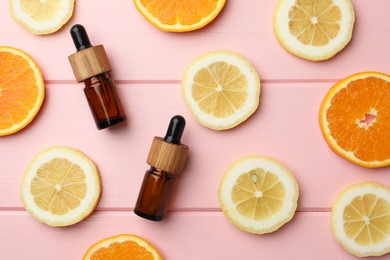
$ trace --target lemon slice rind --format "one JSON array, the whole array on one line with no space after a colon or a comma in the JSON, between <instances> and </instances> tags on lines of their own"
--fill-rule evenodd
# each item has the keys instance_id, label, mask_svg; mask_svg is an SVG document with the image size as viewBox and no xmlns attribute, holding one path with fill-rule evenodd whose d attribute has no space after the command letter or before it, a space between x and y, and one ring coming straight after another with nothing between
<instances>
[{"instance_id":1,"label":"lemon slice rind","mask_svg":"<svg viewBox=\"0 0 390 260\"><path fill-rule=\"evenodd\" d=\"M332 209L331 220L331 226L333 235L336 240L344 249L353 254L360 257L373 256L380 256L390 252L390 236L389 234L385 240L378 244L365 246L357 244L346 235L344 228L344 223L343 219L344 210L356 197L371 194L384 199L390 204L390 188L374 182L364 182L352 185L340 193L336 200Z\"/></svg>"},{"instance_id":2,"label":"lemon slice rind","mask_svg":"<svg viewBox=\"0 0 390 260\"><path fill-rule=\"evenodd\" d=\"M100 174L97 167L93 161L92 161L81 152L75 149L68 147L62 147L58 146L49 148L39 153L33 158L28 167L23 178L21 192L22 201L26 210L37 220L51 226L67 226L72 225L81 221L90 215L96 207L100 198L101 186ZM31 189L31 183L37 172L40 167L55 158L65 158L69 160L74 164L78 165L83 171L85 175L85 182L87 187L87 191L85 196L77 207L62 215L58 215L42 209L35 204Z\"/></svg>"},{"instance_id":3,"label":"lemon slice rind","mask_svg":"<svg viewBox=\"0 0 390 260\"><path fill-rule=\"evenodd\" d=\"M273 25L275 34L279 42L288 52L301 58L314 61L318 61L330 59L342 50L351 41L355 18L355 14L353 6L350 0L334 0L332 1L340 7L341 17L340 29L336 37L330 40L328 44L321 46L315 46L304 44L300 41L290 32L289 25L289 14L290 10L295 4L297 0L279 0L274 14Z\"/></svg>"},{"instance_id":4,"label":"lemon slice rind","mask_svg":"<svg viewBox=\"0 0 390 260\"><path fill-rule=\"evenodd\" d=\"M292 219L296 211L299 194L299 188L295 178L289 170L276 160L270 157L255 155L250 155L242 158L233 163L226 171L220 184L219 189L219 198L222 210L229 220L232 223L240 229L247 232L255 234L262 234L274 232ZM236 182L239 176L258 168L260 168L277 176L284 187L286 192L284 203L280 210L270 218L265 220L255 220L242 215L236 208L236 206L232 199L231 193Z\"/></svg>"},{"instance_id":5,"label":"lemon slice rind","mask_svg":"<svg viewBox=\"0 0 390 260\"><path fill-rule=\"evenodd\" d=\"M209 52L195 59L185 70L182 82L182 94L186 104L197 121L201 124L211 129L218 130L224 130L232 128L240 124L249 118L257 109L259 104L260 88L260 79L258 74L252 65L244 58L240 55L230 51L221 50ZM197 102L193 97L191 92L195 76L198 71L212 64L221 61L231 65L238 67L247 80L248 86L248 92L246 101L244 106L235 111L230 117L219 118L206 113L200 108Z\"/></svg>"},{"instance_id":6,"label":"lemon slice rind","mask_svg":"<svg viewBox=\"0 0 390 260\"><path fill-rule=\"evenodd\" d=\"M46 20L41 21L33 19L30 14L23 10L20 0L9 0L9 4L10 12L15 21L23 27L32 33L37 35L41 35L50 34L56 32L66 24L73 15L74 5L74 0L62 0L61 5L58 9L54 19ZM53 1L49 0L47 1Z\"/></svg>"}]
</instances>

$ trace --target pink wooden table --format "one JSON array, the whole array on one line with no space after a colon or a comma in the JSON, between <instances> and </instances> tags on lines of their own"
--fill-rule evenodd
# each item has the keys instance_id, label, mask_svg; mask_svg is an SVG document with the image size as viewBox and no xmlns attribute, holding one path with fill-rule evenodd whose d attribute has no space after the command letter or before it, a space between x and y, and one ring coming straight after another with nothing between
<instances>
[{"instance_id":1,"label":"pink wooden table","mask_svg":"<svg viewBox=\"0 0 390 260\"><path fill-rule=\"evenodd\" d=\"M335 242L330 232L330 212L332 203L341 190L353 183L371 180L390 185L389 168L367 169L356 166L335 155L327 146L321 135L317 120L319 106L327 90L338 80L356 72L371 70L390 73L390 41L389 0L353 1L356 14L356 21L353 40L345 50L330 61L318 63L305 61L288 54L278 43L273 32L272 21L276 0L229 0L219 17L204 29L190 33L178 34L162 32L151 25L139 14L131 0L99 1L87 0L77 1L73 18L62 30L50 36L33 36L15 23L8 12L8 0L0 2L0 45L9 45L26 51L37 61L44 75L46 86L46 98L40 113L28 128L14 135L0 138L0 259L81 259L87 248L102 238L123 233L132 233L146 238L169 260L242 259L356 259ZM53 145L65 145L80 149L95 161L100 168L104 190L98 209L86 220L69 228L52 228L35 221L23 208L19 194L22 176L31 158L40 151ZM293 220L276 233L261 236L248 234L235 228L220 211L217 190L224 171L236 159L249 154L260 154L274 157L282 162L295 174L301 190L298 210ZM186 108L180 92L180 80L186 66L196 57L208 51L219 49L235 51L248 58L259 72L262 82L261 104L257 112L247 121L233 130L218 132L207 129L197 123ZM176 114L182 114L188 121L182 141L190 147L190 158L175 192L167 219L162 222L153 222L134 216L133 209L144 173L148 167L145 161L153 137L164 135L169 118ZM84 24L94 44L103 43L113 66L113 73L128 119L128 124L101 131L96 129L83 93L83 84L76 83L67 59L75 50L69 34L70 26L76 23Z\"/></svg>"}]
</instances>

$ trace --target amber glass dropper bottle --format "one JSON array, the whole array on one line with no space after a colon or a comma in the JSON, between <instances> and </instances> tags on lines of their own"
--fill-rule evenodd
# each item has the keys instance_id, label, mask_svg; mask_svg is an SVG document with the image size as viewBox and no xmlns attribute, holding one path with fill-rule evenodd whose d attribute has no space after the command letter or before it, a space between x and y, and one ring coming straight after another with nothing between
<instances>
[{"instance_id":1,"label":"amber glass dropper bottle","mask_svg":"<svg viewBox=\"0 0 390 260\"><path fill-rule=\"evenodd\" d=\"M127 120L122 107L113 81L110 77L109 73L112 69L105 51L103 45L92 46L86 31L82 25L77 24L72 27L70 32L77 51L77 52L68 57L70 63L77 81L85 83L84 91L91 111L97 127L100 130Z\"/></svg>"},{"instance_id":2,"label":"amber glass dropper bottle","mask_svg":"<svg viewBox=\"0 0 390 260\"><path fill-rule=\"evenodd\" d=\"M164 219L172 192L177 174L181 172L185 164L189 148L185 145L181 143L181 139L185 125L185 120L182 116L176 115L171 119L165 138L157 137L154 138L147 160L147 162L151 167L145 174L136 205L134 210L135 214L147 219L157 221Z\"/></svg>"}]
</instances>

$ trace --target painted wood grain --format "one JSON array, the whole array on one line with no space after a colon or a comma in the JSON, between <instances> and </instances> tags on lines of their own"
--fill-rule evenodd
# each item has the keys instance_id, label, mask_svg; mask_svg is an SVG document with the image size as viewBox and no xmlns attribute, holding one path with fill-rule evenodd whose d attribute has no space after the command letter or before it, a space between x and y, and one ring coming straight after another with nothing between
<instances>
[{"instance_id":1,"label":"painted wood grain","mask_svg":"<svg viewBox=\"0 0 390 260\"><path fill-rule=\"evenodd\" d=\"M8 1L0 1L1 19L0 27L1 45L10 45L26 51L33 56L41 67L46 80L74 80L67 58L71 54L75 52L69 33L71 25L77 23L84 24L88 31L92 42L96 44L104 44L114 70L115 78L119 80L180 80L185 67L196 57L206 52L219 49L226 49L240 53L251 61L263 78L268 80L339 79L360 71L375 70L389 73L388 62L390 55L387 44L390 38L388 8L388 0L353 1L356 13L356 24L352 41L343 52L330 61L317 63L302 60L287 53L278 43L273 33L272 20L276 1L262 0L229 0L220 15L208 26L201 30L182 34L162 32L151 25L139 14L131 0L96 1L77 1L73 18L62 30L50 36L33 36L15 23L8 12Z\"/></svg>"},{"instance_id":2,"label":"painted wood grain","mask_svg":"<svg viewBox=\"0 0 390 260\"><path fill-rule=\"evenodd\" d=\"M330 229L329 221L330 213L297 213L293 220L284 226L277 232L266 235L254 235L242 231L233 226L220 212L206 212L196 213L190 212L170 214L168 219L161 222L153 222L139 218L131 212L124 211L122 212L96 212L87 220L68 228L56 228L48 227L31 219L25 212L0 212L0 222L3 223L2 235L8 239L2 239L1 259L14 260L25 259L26 255L31 259L54 259L58 260L81 259L88 248L94 243L103 238L125 233L136 234L145 238L159 250L165 259L173 260L226 259L243 260L266 259L283 260L287 259L346 260L358 259L344 250L333 238ZM374 259L389 259L385 256Z\"/></svg>"},{"instance_id":3,"label":"painted wood grain","mask_svg":"<svg viewBox=\"0 0 390 260\"><path fill-rule=\"evenodd\" d=\"M99 166L103 182L104 193L98 208L109 209L128 209L134 206L144 173L148 167L146 160L153 136L164 136L170 118L176 114L182 114L188 121L182 141L190 147L189 159L183 173L181 174L172 205L173 209L219 209L217 193L218 186L224 172L231 163L243 156L254 154L266 155L276 158L288 167L296 177L299 184L301 193L299 205L300 210L316 210L329 209L338 193L350 184L362 181L371 180L390 185L387 168L377 169L368 169L353 165L332 152L323 139L318 124L318 110L323 97L333 83L264 83L262 87L260 107L251 118L235 129L220 132L208 129L197 123L186 107L181 96L180 84L117 84L118 90L129 120L127 124L100 131L96 129L82 90L83 84L48 84L45 102L38 116L30 126L17 134L0 139L0 173L2 177L0 181L0 208L22 207L19 194L21 180L28 163L35 154L50 146L65 145L80 149L95 161Z\"/></svg>"},{"instance_id":4,"label":"painted wood grain","mask_svg":"<svg viewBox=\"0 0 390 260\"><path fill-rule=\"evenodd\" d=\"M352 41L340 54L330 61L314 63L297 58L287 53L278 43L273 33L272 19L276 1L262 0L229 0L221 14L207 27L198 31L180 34L162 32L152 26L139 14L131 0L99 1L77 0L72 20L55 34L44 36L31 35L13 21L8 11L8 1L0 1L0 45L9 45L26 51L38 62L46 81L46 97L42 109L35 120L27 128L16 134L0 138L0 259L12 260L35 259L80 259L88 247L102 238L123 233L132 233L145 237L160 250L166 259L249 259L357 259L344 250L334 241L329 228L330 208L338 193L350 184L370 180L390 185L389 169L366 169L352 164L339 157L328 148L321 135L317 120L320 103L327 90L339 79L360 71L374 70L389 73L388 61L390 57L388 46L390 38L388 8L389 0L353 1L356 13L356 23ZM103 195L96 212L85 221L68 228L50 228L36 221L24 211L19 195L22 176L31 158L41 150L53 145L65 145L80 149L98 164L103 182ZM260 154L274 157L287 166L296 177L300 187L299 209L292 221L274 234L263 236L247 234L232 226L219 210L217 190L224 171L235 160L248 154ZM251 118L235 129L219 132L208 129L198 124L186 108L180 93L180 81L185 68L192 60L204 52L222 49L238 52L250 60L259 73L262 80L261 105ZM135 216L132 212L144 172L148 167L145 161L153 137L164 135L170 117L181 113L187 120L187 127L182 140L191 148L188 163L178 182L167 219L162 223L151 222ZM69 33L70 28L75 22L85 25L94 44L104 44L113 67L113 76L129 120L126 124L101 131L96 129L80 84L76 84L67 57L75 51Z\"/></svg>"}]
</instances>

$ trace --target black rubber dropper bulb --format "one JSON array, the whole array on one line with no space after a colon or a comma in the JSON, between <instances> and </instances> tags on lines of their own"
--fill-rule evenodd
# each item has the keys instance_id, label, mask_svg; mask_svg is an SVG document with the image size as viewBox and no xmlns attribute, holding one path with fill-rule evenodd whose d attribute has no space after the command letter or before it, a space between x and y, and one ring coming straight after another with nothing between
<instances>
[{"instance_id":1,"label":"black rubber dropper bulb","mask_svg":"<svg viewBox=\"0 0 390 260\"><path fill-rule=\"evenodd\" d=\"M92 47L92 44L91 44L87 33L85 28L81 25L79 24L75 24L71 29L70 33L77 51L79 51Z\"/></svg>"},{"instance_id":2,"label":"black rubber dropper bulb","mask_svg":"<svg viewBox=\"0 0 390 260\"><path fill-rule=\"evenodd\" d=\"M181 138L184 131L185 126L186 122L184 118L185 117L179 116L181 115L177 115L171 118L167 131L167 132L163 140L169 143L176 144L178 144L178 146L181 142Z\"/></svg>"}]
</instances>

